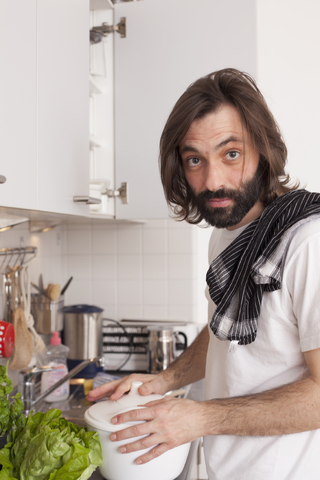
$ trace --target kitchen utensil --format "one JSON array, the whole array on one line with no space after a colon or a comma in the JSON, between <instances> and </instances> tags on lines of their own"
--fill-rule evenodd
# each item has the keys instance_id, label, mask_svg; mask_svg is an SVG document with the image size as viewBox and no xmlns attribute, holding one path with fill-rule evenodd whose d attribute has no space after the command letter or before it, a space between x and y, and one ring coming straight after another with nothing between
<instances>
[{"instance_id":1,"label":"kitchen utensil","mask_svg":"<svg viewBox=\"0 0 320 480\"><path fill-rule=\"evenodd\" d=\"M32 336L28 329L23 308L23 301L19 284L19 266L16 266L12 271L13 275L12 280L12 309L13 307L12 316L12 322L15 334L15 341L12 360L9 368L18 370L29 365L32 357Z\"/></svg>"},{"instance_id":2,"label":"kitchen utensil","mask_svg":"<svg viewBox=\"0 0 320 480\"><path fill-rule=\"evenodd\" d=\"M64 331L63 339L64 345L69 346L68 365L69 370L73 368L82 361L90 358L102 356L102 315L103 309L93 306L80 304L80 305L67 306L63 308L64 322ZM80 373L84 376L91 374L95 375L100 369L93 363Z\"/></svg>"},{"instance_id":3,"label":"kitchen utensil","mask_svg":"<svg viewBox=\"0 0 320 480\"><path fill-rule=\"evenodd\" d=\"M43 294L43 293L39 287L39 286L35 284L32 282L31 281L31 285L41 294Z\"/></svg>"},{"instance_id":4,"label":"kitchen utensil","mask_svg":"<svg viewBox=\"0 0 320 480\"><path fill-rule=\"evenodd\" d=\"M5 304L4 313L4 319L10 323L12 323L12 319L13 311L18 307L22 306L22 300L20 291L19 286L19 273L20 265L13 267L7 266L4 275Z\"/></svg>"},{"instance_id":5,"label":"kitchen utensil","mask_svg":"<svg viewBox=\"0 0 320 480\"><path fill-rule=\"evenodd\" d=\"M34 319L31 313L31 285L28 267L22 267L20 274L20 285L24 308L24 313L26 321L27 326L32 336L33 342L33 349L34 353L39 353L45 349L45 344L40 336L36 331L34 327Z\"/></svg>"},{"instance_id":6,"label":"kitchen utensil","mask_svg":"<svg viewBox=\"0 0 320 480\"><path fill-rule=\"evenodd\" d=\"M4 300L4 311L3 316L6 321L10 323L12 323L12 283L11 272L7 271L6 271L3 276L4 284L5 302Z\"/></svg>"},{"instance_id":7,"label":"kitchen utensil","mask_svg":"<svg viewBox=\"0 0 320 480\"><path fill-rule=\"evenodd\" d=\"M72 275L64 286L61 291L61 295L64 295L71 282L73 279Z\"/></svg>"},{"instance_id":8,"label":"kitchen utensil","mask_svg":"<svg viewBox=\"0 0 320 480\"><path fill-rule=\"evenodd\" d=\"M18 308L13 311L13 326L15 333L15 340L13 356L10 366L11 369L19 370L28 366L32 358L32 336L28 329L23 309L22 308Z\"/></svg>"},{"instance_id":9,"label":"kitchen utensil","mask_svg":"<svg viewBox=\"0 0 320 480\"><path fill-rule=\"evenodd\" d=\"M1 359L3 357L7 358L11 357L14 348L14 344L15 336L13 325L10 323L0 320L0 355Z\"/></svg>"},{"instance_id":10,"label":"kitchen utensil","mask_svg":"<svg viewBox=\"0 0 320 480\"><path fill-rule=\"evenodd\" d=\"M182 471L188 455L190 443L181 445L166 452L162 455L145 464L137 465L134 462L137 457L148 451L147 449L124 454L119 453L119 447L124 444L131 443L133 439L127 439L122 441L114 442L110 440L111 433L128 427L135 423L142 423L140 422L131 422L126 424L112 425L111 418L117 414L134 409L140 408L144 408L143 405L151 401L164 398L163 396L154 394L146 396L141 396L138 391L141 382L133 382L130 392L114 402L110 400L99 402L89 408L85 413L85 420L89 430L98 432L102 448L103 456L103 462L99 469L103 477L109 480L122 480L126 479L135 480L174 480ZM143 437L136 437L135 440Z\"/></svg>"},{"instance_id":11,"label":"kitchen utensil","mask_svg":"<svg viewBox=\"0 0 320 480\"><path fill-rule=\"evenodd\" d=\"M43 276L44 275L40 274L39 279L39 287L40 293L44 295L45 293L43 278Z\"/></svg>"},{"instance_id":12,"label":"kitchen utensil","mask_svg":"<svg viewBox=\"0 0 320 480\"><path fill-rule=\"evenodd\" d=\"M59 284L49 284L47 288L46 289L45 293L48 298L53 301L57 301L60 297L61 293L61 288Z\"/></svg>"},{"instance_id":13,"label":"kitchen utensil","mask_svg":"<svg viewBox=\"0 0 320 480\"><path fill-rule=\"evenodd\" d=\"M183 349L187 348L187 339L186 335L182 332L176 332L171 329L166 328L154 330L150 328L149 338L148 353L148 369L150 373L158 373L161 371L165 370L174 359L174 343L177 342L178 336L181 335L184 339L184 344Z\"/></svg>"},{"instance_id":14,"label":"kitchen utensil","mask_svg":"<svg viewBox=\"0 0 320 480\"><path fill-rule=\"evenodd\" d=\"M22 247L20 248L2 248L0 251L0 255L5 257L0 266L0 270L4 277L4 292L5 296L4 303L4 319L10 323L12 323L12 314L15 309L19 307L24 308L21 296L20 287L20 276L21 270L24 266L27 263L35 257L37 250L35 247ZM33 255L27 259L28 254L32 254Z\"/></svg>"},{"instance_id":15,"label":"kitchen utensil","mask_svg":"<svg viewBox=\"0 0 320 480\"><path fill-rule=\"evenodd\" d=\"M75 305L71 306L67 306L63 308L64 320L64 344L70 348L68 359L73 359L82 360L94 357L101 356L102 352L102 315L103 309L94 306L86 305Z\"/></svg>"},{"instance_id":16,"label":"kitchen utensil","mask_svg":"<svg viewBox=\"0 0 320 480\"><path fill-rule=\"evenodd\" d=\"M39 294L31 294L31 313L34 319L36 331L40 334L49 334L55 331L63 331L63 316L62 309L64 305L64 297L62 296L56 301L50 300L47 296Z\"/></svg>"}]
</instances>

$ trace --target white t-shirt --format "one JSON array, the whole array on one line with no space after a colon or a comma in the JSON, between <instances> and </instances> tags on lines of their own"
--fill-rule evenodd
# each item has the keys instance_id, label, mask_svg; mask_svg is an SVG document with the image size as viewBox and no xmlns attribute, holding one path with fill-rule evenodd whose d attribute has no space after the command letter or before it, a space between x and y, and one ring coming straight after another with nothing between
<instances>
[{"instance_id":1,"label":"white t-shirt","mask_svg":"<svg viewBox=\"0 0 320 480\"><path fill-rule=\"evenodd\" d=\"M230 342L217 339L209 328L209 343L206 367L206 399L223 398L257 393L299 380L307 376L308 371L304 356L302 352L320 348L320 287L319 283L320 247L320 219L308 222L296 230L288 247L283 273L282 290L264 293L262 302L256 341L246 346L237 345L233 353L229 351ZM204 437L204 447L209 480L320 480L320 429L306 432L281 436L252 437L225 435ZM231 231L214 229L209 243L209 263L222 252L246 227ZM209 303L209 323L216 307L207 292Z\"/></svg>"}]
</instances>

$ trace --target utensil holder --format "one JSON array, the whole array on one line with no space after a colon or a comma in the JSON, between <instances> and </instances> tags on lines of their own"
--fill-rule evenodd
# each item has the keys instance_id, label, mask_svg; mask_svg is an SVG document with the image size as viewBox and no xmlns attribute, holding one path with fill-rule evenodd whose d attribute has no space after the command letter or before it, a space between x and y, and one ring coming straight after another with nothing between
<instances>
[{"instance_id":1,"label":"utensil holder","mask_svg":"<svg viewBox=\"0 0 320 480\"><path fill-rule=\"evenodd\" d=\"M38 294L32 294L31 299L31 313L34 319L34 326L37 333L42 334L49 334L55 331L63 331L63 314L62 310L64 305L64 298L62 295L57 301L53 301L44 295Z\"/></svg>"}]
</instances>

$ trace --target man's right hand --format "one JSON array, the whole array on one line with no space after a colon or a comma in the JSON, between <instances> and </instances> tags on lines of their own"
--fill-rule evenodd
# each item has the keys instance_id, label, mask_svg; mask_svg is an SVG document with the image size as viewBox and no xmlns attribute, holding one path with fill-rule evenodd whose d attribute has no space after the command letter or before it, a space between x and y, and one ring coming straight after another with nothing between
<instances>
[{"instance_id":1,"label":"man's right hand","mask_svg":"<svg viewBox=\"0 0 320 480\"><path fill-rule=\"evenodd\" d=\"M143 395L158 394L163 395L170 390L168 383L164 378L163 371L159 374L152 375L150 374L133 374L111 382L109 382L90 391L86 399L91 402L93 402L105 398L109 398L114 401L118 400L120 397L131 389L132 382L142 382L143 384L138 389L140 394Z\"/></svg>"}]
</instances>

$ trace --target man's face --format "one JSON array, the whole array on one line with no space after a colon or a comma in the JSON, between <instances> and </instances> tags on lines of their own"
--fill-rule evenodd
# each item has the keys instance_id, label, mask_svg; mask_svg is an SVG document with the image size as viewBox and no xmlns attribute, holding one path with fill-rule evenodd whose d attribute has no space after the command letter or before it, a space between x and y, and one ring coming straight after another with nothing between
<instances>
[{"instance_id":1,"label":"man's face","mask_svg":"<svg viewBox=\"0 0 320 480\"><path fill-rule=\"evenodd\" d=\"M262 188L262 176L263 168L259 159L259 153L254 147L248 134L244 128L237 110L233 106L226 105L202 118L194 121L179 146L185 177L195 197L195 203L207 222L215 227L234 229L246 224L258 217L264 211L259 199Z\"/></svg>"}]
</instances>

